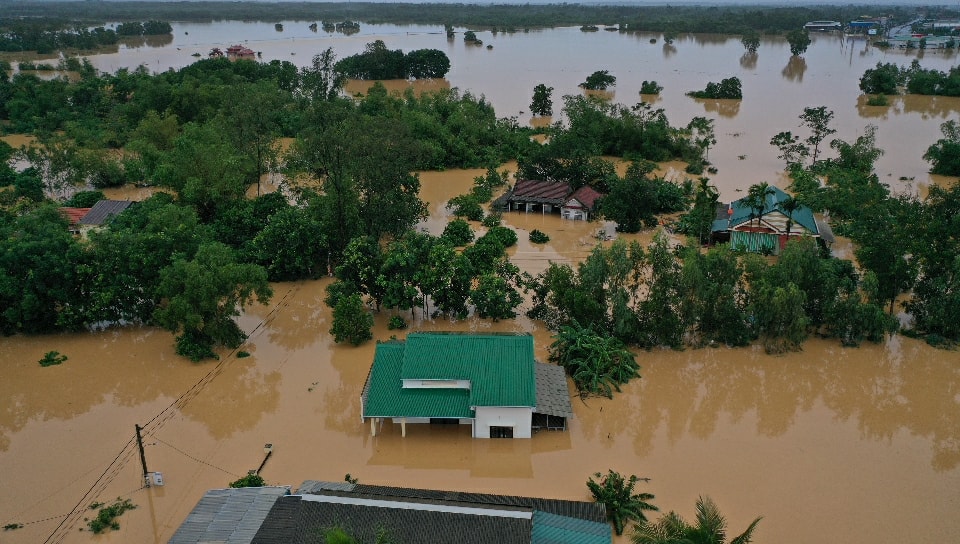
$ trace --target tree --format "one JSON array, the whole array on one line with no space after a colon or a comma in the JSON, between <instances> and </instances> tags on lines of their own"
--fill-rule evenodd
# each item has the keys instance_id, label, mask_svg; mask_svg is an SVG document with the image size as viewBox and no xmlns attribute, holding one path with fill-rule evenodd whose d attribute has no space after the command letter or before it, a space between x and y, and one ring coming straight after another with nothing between
<instances>
[{"instance_id":1,"label":"tree","mask_svg":"<svg viewBox=\"0 0 960 544\"><path fill-rule=\"evenodd\" d=\"M345 82L344 75L335 69L336 57L331 46L321 53L313 57L311 65L301 69L301 84L300 95L315 101L330 101L338 97Z\"/></svg>"},{"instance_id":2,"label":"tree","mask_svg":"<svg viewBox=\"0 0 960 544\"><path fill-rule=\"evenodd\" d=\"M689 524L673 511L663 516L655 523L644 521L637 524L631 537L632 544L727 544L727 523L717 507L709 497L699 497L696 503L696 520L694 524ZM744 532L730 540L728 544L747 544L751 542L753 533L763 517L757 517Z\"/></svg>"},{"instance_id":3,"label":"tree","mask_svg":"<svg viewBox=\"0 0 960 544\"><path fill-rule=\"evenodd\" d=\"M446 76L450 69L451 65L450 60L444 52L436 49L422 49L409 52L405 57L406 71L406 77L410 77L418 79L433 78L442 78Z\"/></svg>"},{"instance_id":4,"label":"tree","mask_svg":"<svg viewBox=\"0 0 960 544\"><path fill-rule=\"evenodd\" d=\"M552 98L553 87L549 87L541 83L534 87L532 101L530 105L531 114L538 116L551 116L553 111Z\"/></svg>"},{"instance_id":5,"label":"tree","mask_svg":"<svg viewBox=\"0 0 960 544\"><path fill-rule=\"evenodd\" d=\"M648 478L639 478L633 475L626 479L618 473L608 468L608 473L604 475L598 472L588 479L586 484L596 502L603 504L606 508L608 520L613 524L616 534L621 536L627 523L633 521L644 523L647 519L644 511L659 511L658 507L648 502L654 499L654 495L647 493L634 493L634 486L640 481L649 482Z\"/></svg>"},{"instance_id":6,"label":"tree","mask_svg":"<svg viewBox=\"0 0 960 544\"><path fill-rule=\"evenodd\" d=\"M721 79L720 83L708 82L704 90L700 91L691 91L686 94L694 98L707 99L742 99L742 84L739 78L735 77Z\"/></svg>"},{"instance_id":7,"label":"tree","mask_svg":"<svg viewBox=\"0 0 960 544\"><path fill-rule=\"evenodd\" d=\"M700 150L700 161L706 161L709 157L709 150L712 145L716 144L716 139L714 129L714 123L712 119L708 119L700 116L696 116L687 124L687 131L689 131L691 140L694 146Z\"/></svg>"},{"instance_id":8,"label":"tree","mask_svg":"<svg viewBox=\"0 0 960 544\"><path fill-rule=\"evenodd\" d=\"M192 261L180 258L161 271L158 293L163 301L153 314L154 320L161 326L179 335L177 339L177 353L195 361L208 357L216 357L211 348L219 344L234 349L247 337L233 320L246 305L255 301L264 305L272 295L265 270L258 265L236 263L233 252L229 247L217 242L209 242L200 246Z\"/></svg>"},{"instance_id":9,"label":"tree","mask_svg":"<svg viewBox=\"0 0 960 544\"><path fill-rule=\"evenodd\" d=\"M906 71L901 70L897 64L891 63L882 64L878 62L875 68L866 69L859 82L859 87L864 93L869 94L897 95L899 91L898 87L905 83Z\"/></svg>"},{"instance_id":10,"label":"tree","mask_svg":"<svg viewBox=\"0 0 960 544\"><path fill-rule=\"evenodd\" d=\"M482 318L490 318L494 321L516 317L515 309L522 301L521 295L508 279L501 274L487 272L480 275L475 288L470 291L470 299L476 310L477 315Z\"/></svg>"},{"instance_id":11,"label":"tree","mask_svg":"<svg viewBox=\"0 0 960 544\"><path fill-rule=\"evenodd\" d=\"M767 206L768 196L774 194L773 188L766 182L761 182L750 186L747 197L745 201L752 210L752 219L757 219L757 226L761 221Z\"/></svg>"},{"instance_id":12,"label":"tree","mask_svg":"<svg viewBox=\"0 0 960 544\"><path fill-rule=\"evenodd\" d=\"M624 176L611 181L608 194L602 197L597 204L599 214L605 218L617 222L617 231L629 233L639 232L644 224L653 225L656 221L654 214L658 211L657 193L655 182L647 177L652 172L656 165L650 161L632 162Z\"/></svg>"},{"instance_id":13,"label":"tree","mask_svg":"<svg viewBox=\"0 0 960 544\"><path fill-rule=\"evenodd\" d=\"M760 35L754 30L749 30L743 34L741 38L741 42L747 52L755 54L760 44Z\"/></svg>"},{"instance_id":14,"label":"tree","mask_svg":"<svg viewBox=\"0 0 960 544\"><path fill-rule=\"evenodd\" d=\"M954 120L948 120L939 126L944 137L929 147L923 156L924 160L932 163L931 173L942 175L956 176L960 175L960 125Z\"/></svg>"},{"instance_id":15,"label":"tree","mask_svg":"<svg viewBox=\"0 0 960 544\"><path fill-rule=\"evenodd\" d=\"M736 253L731 250L728 243L711 248L705 255L698 251L687 251L683 261L681 274L682 312L687 323L689 341L696 346L704 346L717 342L733 346L746 345L751 338L745 310L746 294L742 279L743 273Z\"/></svg>"},{"instance_id":16,"label":"tree","mask_svg":"<svg viewBox=\"0 0 960 544\"><path fill-rule=\"evenodd\" d=\"M662 85L659 85L657 81L653 80L648 81L644 80L641 85L639 93L642 95L646 94L651 95L659 95L663 89Z\"/></svg>"},{"instance_id":17,"label":"tree","mask_svg":"<svg viewBox=\"0 0 960 544\"><path fill-rule=\"evenodd\" d=\"M769 143L775 146L781 151L779 158L785 161L788 169L795 165L800 165L810 153L809 149L805 144L800 142L800 137L789 131L782 131L774 136Z\"/></svg>"},{"instance_id":18,"label":"tree","mask_svg":"<svg viewBox=\"0 0 960 544\"><path fill-rule=\"evenodd\" d=\"M790 47L791 54L794 56L799 56L804 54L811 42L811 39L808 32L803 29L796 29L787 33L786 39Z\"/></svg>"},{"instance_id":19,"label":"tree","mask_svg":"<svg viewBox=\"0 0 960 544\"><path fill-rule=\"evenodd\" d=\"M701 245L709 242L713 224L716 216L719 194L716 188L709 184L709 178L700 177L694 196L694 201L692 210L681 218L679 231L696 238Z\"/></svg>"},{"instance_id":20,"label":"tree","mask_svg":"<svg viewBox=\"0 0 960 544\"><path fill-rule=\"evenodd\" d=\"M554 336L554 342L549 346L550 360L560 365L573 379L581 395L602 395L612 399L614 389L620 393L620 386L639 376L639 366L636 362L634 354L617 338L599 332L591 327L583 327L574 320L571 324L561 326Z\"/></svg>"},{"instance_id":21,"label":"tree","mask_svg":"<svg viewBox=\"0 0 960 544\"><path fill-rule=\"evenodd\" d=\"M812 147L812 161L815 165L818 157L820 143L829 135L836 133L836 130L830 127L829 124L833 118L835 112L827 110L825 106L818 107L805 107L803 112L800 116L803 125L810 129L812 134L806 139L806 143Z\"/></svg>"},{"instance_id":22,"label":"tree","mask_svg":"<svg viewBox=\"0 0 960 544\"><path fill-rule=\"evenodd\" d=\"M255 257L256 262L265 268L271 281L289 281L301 279L315 278L325 271L327 254L326 238L321 225L307 209L290 206L270 216L269 221L256 235L250 243L250 251Z\"/></svg>"},{"instance_id":23,"label":"tree","mask_svg":"<svg viewBox=\"0 0 960 544\"><path fill-rule=\"evenodd\" d=\"M334 337L336 343L347 341L356 346L372 338L373 317L365 306L359 294L355 293L344 297L339 300L333 310L333 320L330 332Z\"/></svg>"},{"instance_id":24,"label":"tree","mask_svg":"<svg viewBox=\"0 0 960 544\"><path fill-rule=\"evenodd\" d=\"M579 85L581 87L587 90L605 90L609 87L615 86L616 82L616 77L612 75L606 70L599 71L596 71L587 77L585 81Z\"/></svg>"}]
</instances>

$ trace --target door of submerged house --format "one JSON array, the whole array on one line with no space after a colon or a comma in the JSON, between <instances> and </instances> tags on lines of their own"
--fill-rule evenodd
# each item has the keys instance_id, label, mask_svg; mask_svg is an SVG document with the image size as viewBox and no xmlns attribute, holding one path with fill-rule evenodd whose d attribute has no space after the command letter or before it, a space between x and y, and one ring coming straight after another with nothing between
<instances>
[{"instance_id":1,"label":"door of submerged house","mask_svg":"<svg viewBox=\"0 0 960 544\"><path fill-rule=\"evenodd\" d=\"M490 426L490 438L513 438L514 434L514 429L511 425L510 427L504 426Z\"/></svg>"}]
</instances>

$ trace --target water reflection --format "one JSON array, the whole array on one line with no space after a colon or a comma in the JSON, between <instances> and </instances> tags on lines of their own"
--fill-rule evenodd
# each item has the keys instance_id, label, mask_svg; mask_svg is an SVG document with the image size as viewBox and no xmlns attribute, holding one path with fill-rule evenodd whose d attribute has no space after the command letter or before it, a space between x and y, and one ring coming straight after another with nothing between
<instances>
[{"instance_id":1,"label":"water reflection","mask_svg":"<svg viewBox=\"0 0 960 544\"><path fill-rule=\"evenodd\" d=\"M781 73L785 79L794 82L800 83L803 81L803 77L807 69L807 64L805 58L798 56L791 56Z\"/></svg>"},{"instance_id":2,"label":"water reflection","mask_svg":"<svg viewBox=\"0 0 960 544\"><path fill-rule=\"evenodd\" d=\"M674 45L670 44L664 43L662 50L662 54L664 59L668 59L677 53L677 49Z\"/></svg>"},{"instance_id":3,"label":"water reflection","mask_svg":"<svg viewBox=\"0 0 960 544\"><path fill-rule=\"evenodd\" d=\"M733 118L739 113L742 100L734 99L702 99L696 98L695 101L703 105L705 112L710 113L714 113L722 117Z\"/></svg>"},{"instance_id":4,"label":"water reflection","mask_svg":"<svg viewBox=\"0 0 960 544\"><path fill-rule=\"evenodd\" d=\"M739 62L741 67L747 70L752 70L756 69L759 56L757 52L751 52L747 51L740 58Z\"/></svg>"}]
</instances>

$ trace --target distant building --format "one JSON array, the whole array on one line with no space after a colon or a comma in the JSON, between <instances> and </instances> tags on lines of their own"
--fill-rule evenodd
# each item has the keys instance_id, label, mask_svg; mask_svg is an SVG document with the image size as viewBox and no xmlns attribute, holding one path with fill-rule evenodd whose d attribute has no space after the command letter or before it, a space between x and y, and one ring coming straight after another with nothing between
<instances>
[{"instance_id":1,"label":"distant building","mask_svg":"<svg viewBox=\"0 0 960 544\"><path fill-rule=\"evenodd\" d=\"M832 21L820 20L818 21L812 21L808 22L804 25L804 29L811 31L838 31L842 29L842 23L838 21Z\"/></svg>"},{"instance_id":2,"label":"distant building","mask_svg":"<svg viewBox=\"0 0 960 544\"><path fill-rule=\"evenodd\" d=\"M227 48L226 53L227 57L233 59L252 59L257 55L254 51L244 46L240 45L233 45Z\"/></svg>"},{"instance_id":3,"label":"distant building","mask_svg":"<svg viewBox=\"0 0 960 544\"><path fill-rule=\"evenodd\" d=\"M388 419L401 426L401 434L406 437L406 424L451 424L470 425L473 438L530 438L536 429L565 429L567 419L573 416L566 376L562 367L535 362L533 337L527 334L410 333L404 341L378 343L373 364L362 392L362 419L371 423L371 434L376 435L378 426Z\"/></svg>"},{"instance_id":4,"label":"distant building","mask_svg":"<svg viewBox=\"0 0 960 544\"><path fill-rule=\"evenodd\" d=\"M820 240L829 246L833 241L833 236L828 224L824 221L816 218L810 208L799 204L791 211L788 203L792 197L778 188L771 186L761 211L751 206L747 197L732 202L726 206L718 206L718 213L712 227L712 237L715 242L729 242L731 247L735 249L774 255L779 254L791 237L809 236Z\"/></svg>"},{"instance_id":5,"label":"distant building","mask_svg":"<svg viewBox=\"0 0 960 544\"><path fill-rule=\"evenodd\" d=\"M559 213L564 219L589 220L595 209L597 200L604 195L587 185L574 191L568 183L561 182L534 180L519 180L512 189L498 201L507 211L540 212L544 214Z\"/></svg>"},{"instance_id":6,"label":"distant building","mask_svg":"<svg viewBox=\"0 0 960 544\"><path fill-rule=\"evenodd\" d=\"M69 229L71 233L86 236L89 231L102 227L113 217L121 213L131 205L133 201L107 200L100 200L92 208L82 208L64 207L60 208L60 212L69 222Z\"/></svg>"},{"instance_id":7,"label":"distant building","mask_svg":"<svg viewBox=\"0 0 960 544\"><path fill-rule=\"evenodd\" d=\"M77 235L81 233L79 225L80 220L92 209L90 208L62 207L58 210L67 220L69 224L68 228L70 233Z\"/></svg>"},{"instance_id":8,"label":"distant building","mask_svg":"<svg viewBox=\"0 0 960 544\"><path fill-rule=\"evenodd\" d=\"M606 519L606 510L601 503L453 491L432 490L336 482L304 481L294 495L287 488L271 487L210 490L199 502L170 540L170 544L226 543L233 544L303 544L323 542L325 532L336 527L360 542L374 542L378 533L385 533L395 542L407 544L611 544L612 530Z\"/></svg>"}]
</instances>

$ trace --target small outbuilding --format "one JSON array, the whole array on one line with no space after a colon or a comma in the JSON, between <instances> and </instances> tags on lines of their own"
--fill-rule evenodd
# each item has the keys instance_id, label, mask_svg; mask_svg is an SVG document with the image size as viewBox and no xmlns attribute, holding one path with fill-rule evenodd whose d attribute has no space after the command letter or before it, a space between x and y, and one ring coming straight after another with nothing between
<instances>
[{"instance_id":1,"label":"small outbuilding","mask_svg":"<svg viewBox=\"0 0 960 544\"><path fill-rule=\"evenodd\" d=\"M603 194L586 185L574 191L568 183L551 181L533 180L519 180L512 189L498 201L508 211L539 212L546 214L559 213L564 219L583 220L589 220L595 209L597 201Z\"/></svg>"}]
</instances>

